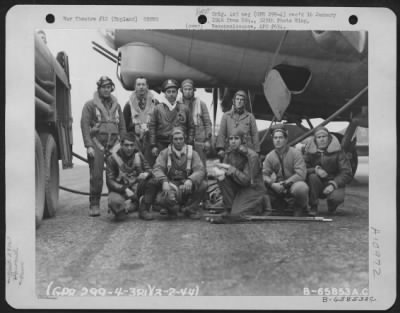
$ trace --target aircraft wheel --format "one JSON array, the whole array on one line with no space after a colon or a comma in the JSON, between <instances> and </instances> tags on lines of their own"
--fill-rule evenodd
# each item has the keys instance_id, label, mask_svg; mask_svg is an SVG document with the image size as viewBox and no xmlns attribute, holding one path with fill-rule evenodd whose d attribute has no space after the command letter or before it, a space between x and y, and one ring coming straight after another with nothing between
<instances>
[{"instance_id":1,"label":"aircraft wheel","mask_svg":"<svg viewBox=\"0 0 400 313\"><path fill-rule=\"evenodd\" d=\"M37 132L35 130L35 211L36 229L40 226L44 214L45 198L45 164L42 145L40 138Z\"/></svg>"},{"instance_id":2,"label":"aircraft wheel","mask_svg":"<svg viewBox=\"0 0 400 313\"><path fill-rule=\"evenodd\" d=\"M357 170L358 164L358 156L356 148L354 147L353 151L346 153L346 157L349 159L352 170L352 176L354 177L355 174Z\"/></svg>"},{"instance_id":3,"label":"aircraft wheel","mask_svg":"<svg viewBox=\"0 0 400 313\"><path fill-rule=\"evenodd\" d=\"M40 136L43 147L43 151L45 164L45 200L44 217L46 218L53 217L56 212L59 196L59 167L57 147L56 143L53 136L48 133L44 133Z\"/></svg>"},{"instance_id":4,"label":"aircraft wheel","mask_svg":"<svg viewBox=\"0 0 400 313\"><path fill-rule=\"evenodd\" d=\"M356 145L356 141L353 141L351 146L346 154L346 157L349 161L351 166L352 172L352 173L353 178L357 170L358 164L358 155ZM334 132L332 133L337 137L340 142L342 142L343 138L343 134L342 134Z\"/></svg>"}]
</instances>

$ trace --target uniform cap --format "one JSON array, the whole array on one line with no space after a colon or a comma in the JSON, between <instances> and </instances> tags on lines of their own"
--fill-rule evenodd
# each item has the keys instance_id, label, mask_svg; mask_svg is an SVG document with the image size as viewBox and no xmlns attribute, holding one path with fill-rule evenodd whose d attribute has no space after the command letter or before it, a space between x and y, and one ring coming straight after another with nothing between
<instances>
[{"instance_id":1,"label":"uniform cap","mask_svg":"<svg viewBox=\"0 0 400 313\"><path fill-rule=\"evenodd\" d=\"M169 79L165 81L164 82L162 85L162 89L164 93L166 90L170 88L174 88L178 89L179 87L179 86L178 82L174 79Z\"/></svg>"},{"instance_id":2,"label":"uniform cap","mask_svg":"<svg viewBox=\"0 0 400 313\"><path fill-rule=\"evenodd\" d=\"M184 130L180 127L174 127L172 130L171 135L174 136L176 134L180 134L185 135Z\"/></svg>"},{"instance_id":3,"label":"uniform cap","mask_svg":"<svg viewBox=\"0 0 400 313\"><path fill-rule=\"evenodd\" d=\"M314 132L315 136L317 136L319 132L320 133L326 133L329 137L329 132L327 128L320 126L322 127L319 127L315 128Z\"/></svg>"},{"instance_id":4,"label":"uniform cap","mask_svg":"<svg viewBox=\"0 0 400 313\"><path fill-rule=\"evenodd\" d=\"M98 79L97 84L98 88L108 85L110 85L115 86L112 80L107 76L101 76L99 80Z\"/></svg>"},{"instance_id":5,"label":"uniform cap","mask_svg":"<svg viewBox=\"0 0 400 313\"><path fill-rule=\"evenodd\" d=\"M182 90L185 86L188 86L194 88L194 84L193 80L189 79L185 79L181 84L181 86Z\"/></svg>"},{"instance_id":6,"label":"uniform cap","mask_svg":"<svg viewBox=\"0 0 400 313\"><path fill-rule=\"evenodd\" d=\"M285 137L287 138L288 136L288 131L284 125L282 124L277 124L272 127L272 136L274 136L275 132L282 132Z\"/></svg>"},{"instance_id":7,"label":"uniform cap","mask_svg":"<svg viewBox=\"0 0 400 313\"><path fill-rule=\"evenodd\" d=\"M134 142L136 141L136 137L134 133L132 132L128 132L121 135L121 142L124 142L125 140L129 141Z\"/></svg>"},{"instance_id":8,"label":"uniform cap","mask_svg":"<svg viewBox=\"0 0 400 313\"><path fill-rule=\"evenodd\" d=\"M235 93L234 97L236 97L238 95L245 97L247 100L248 95L247 94L244 90L239 90Z\"/></svg>"},{"instance_id":9,"label":"uniform cap","mask_svg":"<svg viewBox=\"0 0 400 313\"><path fill-rule=\"evenodd\" d=\"M245 134L242 128L238 127L236 128L234 128L230 134L229 137L233 136L237 136L243 139L243 138Z\"/></svg>"}]
</instances>

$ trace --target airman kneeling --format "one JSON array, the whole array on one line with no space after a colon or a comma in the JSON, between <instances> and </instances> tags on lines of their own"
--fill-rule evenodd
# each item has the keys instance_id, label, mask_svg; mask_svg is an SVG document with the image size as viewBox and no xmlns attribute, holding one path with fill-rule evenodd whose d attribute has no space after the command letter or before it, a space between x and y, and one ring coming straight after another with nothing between
<instances>
[{"instance_id":1,"label":"airman kneeling","mask_svg":"<svg viewBox=\"0 0 400 313\"><path fill-rule=\"evenodd\" d=\"M116 219L121 219L129 213L135 211L139 205L139 218L150 221L153 217L150 211L150 206L145 207L142 197L146 195L148 182L151 177L151 169L140 150L135 143L135 137L133 133L127 133L122 136L121 145L119 150L113 152L107 159L106 176L106 182L109 190L108 201L109 210L115 214Z\"/></svg>"},{"instance_id":2,"label":"airman kneeling","mask_svg":"<svg viewBox=\"0 0 400 313\"><path fill-rule=\"evenodd\" d=\"M154 195L158 193L156 197L155 204L161 206L160 213L163 215L176 216L181 212L190 218L197 219L201 217L201 213L199 207L200 203L203 198L207 188L207 184L205 181L205 168L198 154L191 145L185 145L185 134L182 128L178 127L173 127L171 137L171 142L169 146L161 151L156 160L153 170L154 179L151 184Z\"/></svg>"},{"instance_id":3,"label":"airman kneeling","mask_svg":"<svg viewBox=\"0 0 400 313\"><path fill-rule=\"evenodd\" d=\"M339 140L324 127L317 127L314 132L314 136L306 143L304 157L307 168L307 180L310 190L310 212L315 216L318 211L318 198L327 198L328 213L334 213L339 205L344 202L345 192L345 185L351 181L352 177L352 172L350 163L341 147Z\"/></svg>"}]
</instances>

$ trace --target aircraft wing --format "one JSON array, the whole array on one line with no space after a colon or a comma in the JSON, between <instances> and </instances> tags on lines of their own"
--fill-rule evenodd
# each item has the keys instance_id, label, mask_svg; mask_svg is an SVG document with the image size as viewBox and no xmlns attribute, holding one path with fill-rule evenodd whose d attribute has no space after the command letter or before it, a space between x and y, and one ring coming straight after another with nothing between
<instances>
[{"instance_id":1,"label":"aircraft wing","mask_svg":"<svg viewBox=\"0 0 400 313\"><path fill-rule=\"evenodd\" d=\"M326 118L336 111L368 84L367 32L309 31L241 31L195 30L143 30L115 29L104 31L103 35L109 47L118 51L118 70L121 83L128 90L133 90L135 79L140 76L147 77L151 89L157 90L165 79L172 77L180 81L189 77L195 81L197 87L212 88L219 93L223 110L230 108L233 93L238 89L248 90L251 101L251 110L258 119L271 119L274 115L277 119ZM368 97L364 93L352 107L335 118L338 120L349 120L368 104Z\"/></svg>"}]
</instances>

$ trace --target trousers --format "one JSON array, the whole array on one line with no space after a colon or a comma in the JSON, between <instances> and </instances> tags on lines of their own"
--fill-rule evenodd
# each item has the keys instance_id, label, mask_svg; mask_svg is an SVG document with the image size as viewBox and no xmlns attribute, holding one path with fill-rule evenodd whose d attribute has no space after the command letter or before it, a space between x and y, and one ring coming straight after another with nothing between
<instances>
[{"instance_id":1,"label":"trousers","mask_svg":"<svg viewBox=\"0 0 400 313\"><path fill-rule=\"evenodd\" d=\"M307 208L309 200L309 188L307 184L303 181L294 182L289 191L286 195L281 194L277 194L276 192L269 188L269 194L271 199L272 209L282 209L282 206L287 206L287 205L291 206L295 210L299 210Z\"/></svg>"},{"instance_id":2,"label":"trousers","mask_svg":"<svg viewBox=\"0 0 400 313\"><path fill-rule=\"evenodd\" d=\"M176 196L171 197L171 190L169 194L162 191L162 184L155 179L151 179L148 184L147 191L144 196L144 202L148 204L157 204L168 209L175 205L186 206L186 207L197 211L200 203L203 199L207 189L207 185L206 181L202 181L197 188L193 183L192 191L182 197L184 199L183 203L179 203Z\"/></svg>"},{"instance_id":3,"label":"trousers","mask_svg":"<svg viewBox=\"0 0 400 313\"><path fill-rule=\"evenodd\" d=\"M89 168L90 176L90 195L89 199L90 205L99 205L102 191L103 187L103 176L105 157L105 152L101 150L96 146L94 148L94 157L88 157Z\"/></svg>"},{"instance_id":4,"label":"trousers","mask_svg":"<svg viewBox=\"0 0 400 313\"><path fill-rule=\"evenodd\" d=\"M318 203L320 198L322 199L326 198L327 200L328 208L334 209L339 205L344 202L345 194L345 188L339 188L334 190L326 196L323 191L328 184L328 182L323 182L319 176L313 173L308 176L307 180L308 182L310 191L309 192L309 203L311 207L318 208Z\"/></svg>"},{"instance_id":5,"label":"trousers","mask_svg":"<svg viewBox=\"0 0 400 313\"><path fill-rule=\"evenodd\" d=\"M110 192L108 196L108 205L111 210L115 213L117 213L123 210L124 210L125 202L128 199L125 194L126 193ZM143 180L145 181L140 181L137 186L136 193L136 199L139 200L141 196L146 196L148 181L149 180ZM138 203L135 204L138 205Z\"/></svg>"}]
</instances>

